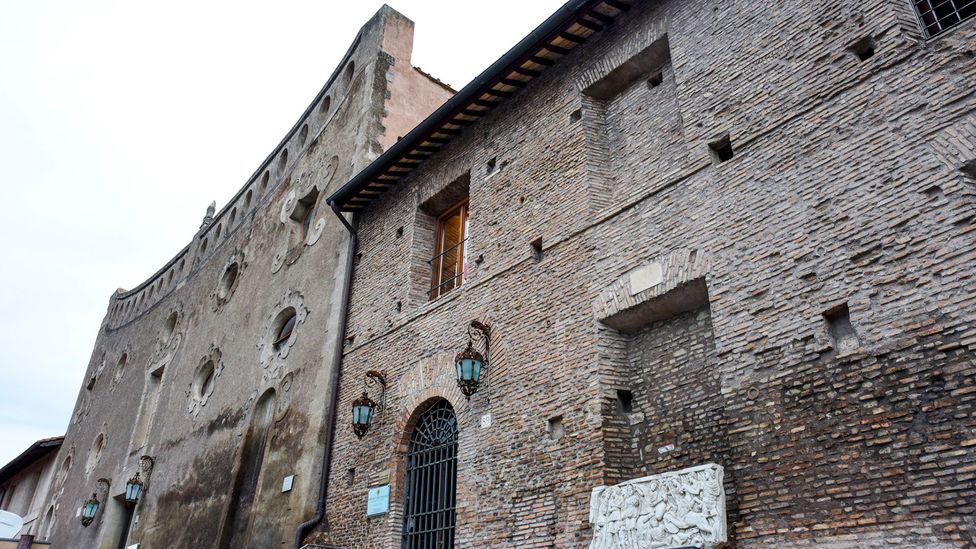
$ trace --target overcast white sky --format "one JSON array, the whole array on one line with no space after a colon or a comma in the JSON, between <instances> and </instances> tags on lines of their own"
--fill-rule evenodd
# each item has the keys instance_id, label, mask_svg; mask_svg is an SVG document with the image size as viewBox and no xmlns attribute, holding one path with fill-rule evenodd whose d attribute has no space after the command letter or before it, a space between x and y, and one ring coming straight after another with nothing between
<instances>
[{"instance_id":1,"label":"overcast white sky","mask_svg":"<svg viewBox=\"0 0 976 549\"><path fill-rule=\"evenodd\" d=\"M132 288L157 270L190 240L212 199L221 207L245 182L319 91L362 25L383 2L175 0L166 3L128 0L0 0L0 351L0 466L40 438L64 434L109 297L117 287ZM413 63L459 89L562 5L562 0L496 0L488 4L471 0L391 0L389 4L416 22Z\"/></svg>"}]
</instances>

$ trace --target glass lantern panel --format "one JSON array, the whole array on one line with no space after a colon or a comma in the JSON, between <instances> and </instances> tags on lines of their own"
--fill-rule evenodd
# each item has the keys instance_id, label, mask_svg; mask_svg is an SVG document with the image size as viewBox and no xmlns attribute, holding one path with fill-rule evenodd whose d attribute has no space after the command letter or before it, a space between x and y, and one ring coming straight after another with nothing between
<instances>
[{"instance_id":1,"label":"glass lantern panel","mask_svg":"<svg viewBox=\"0 0 976 549\"><path fill-rule=\"evenodd\" d=\"M360 425L368 424L370 421L372 413L372 408L369 406L361 405L353 406L353 424Z\"/></svg>"},{"instance_id":2,"label":"glass lantern panel","mask_svg":"<svg viewBox=\"0 0 976 549\"><path fill-rule=\"evenodd\" d=\"M97 512L98 504L96 503L87 502L84 506L83 511L83 516L87 518L93 518Z\"/></svg>"}]
</instances>

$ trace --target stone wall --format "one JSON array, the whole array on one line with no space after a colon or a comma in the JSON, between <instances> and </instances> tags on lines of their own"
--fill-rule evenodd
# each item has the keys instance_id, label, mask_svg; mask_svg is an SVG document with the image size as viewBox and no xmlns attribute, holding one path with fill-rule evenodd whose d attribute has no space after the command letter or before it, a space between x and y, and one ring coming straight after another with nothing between
<instances>
[{"instance_id":1,"label":"stone wall","mask_svg":"<svg viewBox=\"0 0 976 549\"><path fill-rule=\"evenodd\" d=\"M326 414L349 235L325 203L325 197L380 154L403 125L414 125L450 96L450 91L416 72L409 63L413 23L386 6L364 26L330 80L279 145L221 211L210 212L190 244L154 276L136 288L113 295L97 339L61 453L58 480L50 503L56 508L55 546L65 548L117 548L126 508L119 498L128 479L138 470L147 481L128 540L143 547L268 547L291 544L297 527L314 513L320 480L324 426L332 419ZM83 529L75 512L94 491L103 503L93 524ZM274 343L288 311L296 315L295 329L286 341ZM281 491L284 478L295 475L291 491ZM312 208L308 231L302 231L302 217ZM153 458L152 468L141 468L140 457ZM395 100L396 117L388 116Z\"/></svg>"},{"instance_id":2,"label":"stone wall","mask_svg":"<svg viewBox=\"0 0 976 549\"><path fill-rule=\"evenodd\" d=\"M402 525L403 457L413 415L429 398L448 398L457 412L460 427L457 525L458 547L585 547L591 535L588 514L591 488L640 475L715 460L725 467L733 547L804 545L840 547L883 539L905 546L965 546L973 544L976 459L974 290L976 180L961 168L976 158L972 51L976 36L971 22L933 41L923 42L909 4L894 0L847 3L824 0L769 4L676 0L637 2L627 14L461 135L362 213L339 409L347 414L368 369L386 371L385 408L362 441L339 416L327 524L313 539L348 547L396 547ZM470 173L470 278L465 286L430 303L422 298L425 280L409 269L429 230L417 210L452 182ZM707 295L706 308L648 313L658 325L636 324L642 335L624 337L600 296L613 296L629 273L654 261L681 256L703 268L694 295ZM453 383L450 360L465 345L465 327L474 318L492 326L492 360L483 388L467 401ZM594 96L592 87L652 47L668 49L642 66L647 71L609 100ZM364 498L372 477L389 471L392 491L390 514L366 519ZM646 419L640 427L618 421L618 391L630 385ZM848 46L870 35L875 54L862 61ZM629 452L650 448L630 464L614 447L627 435ZM848 323L856 339L834 340ZM637 366L643 368L643 386L633 387ZM541 260L529 244L541 238ZM599 155L617 143L609 160Z\"/></svg>"}]
</instances>

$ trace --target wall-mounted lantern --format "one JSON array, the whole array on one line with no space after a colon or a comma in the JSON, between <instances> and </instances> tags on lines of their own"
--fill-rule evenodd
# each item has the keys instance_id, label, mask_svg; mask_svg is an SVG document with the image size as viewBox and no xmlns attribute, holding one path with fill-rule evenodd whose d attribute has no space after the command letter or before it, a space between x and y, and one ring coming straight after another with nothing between
<instances>
[{"instance_id":1,"label":"wall-mounted lantern","mask_svg":"<svg viewBox=\"0 0 976 549\"><path fill-rule=\"evenodd\" d=\"M134 476L127 482L125 492L125 501L129 506L133 506L137 504L144 485L140 478L140 473L136 472Z\"/></svg>"},{"instance_id":2,"label":"wall-mounted lantern","mask_svg":"<svg viewBox=\"0 0 976 549\"><path fill-rule=\"evenodd\" d=\"M468 329L468 346L456 356L455 361L457 383L462 393L468 398L477 391L481 381L482 371L488 367L490 352L490 327L474 319ZM485 350L485 356L473 348L472 328L476 331L483 341Z\"/></svg>"},{"instance_id":3,"label":"wall-mounted lantern","mask_svg":"<svg viewBox=\"0 0 976 549\"><path fill-rule=\"evenodd\" d=\"M125 503L131 507L138 503L140 497L146 488L146 484L149 480L149 476L154 466L154 459L150 456L144 455L139 458L139 467L145 474L145 481L140 477L141 473L138 470L131 479L126 483L125 494Z\"/></svg>"},{"instance_id":4,"label":"wall-mounted lantern","mask_svg":"<svg viewBox=\"0 0 976 549\"><path fill-rule=\"evenodd\" d=\"M98 499L97 492L93 492L92 496L84 502L81 511L81 522L84 527L89 526L94 520L100 506L100 500ZM105 478L99 478L97 484L105 498L110 490L110 481Z\"/></svg>"},{"instance_id":5,"label":"wall-mounted lantern","mask_svg":"<svg viewBox=\"0 0 976 549\"><path fill-rule=\"evenodd\" d=\"M82 508L81 519L81 524L85 527L89 526L93 521L97 513L100 503L95 492L84 504Z\"/></svg>"},{"instance_id":6,"label":"wall-mounted lantern","mask_svg":"<svg viewBox=\"0 0 976 549\"><path fill-rule=\"evenodd\" d=\"M354 432L359 439L362 439L368 431L371 425L373 417L377 409L383 407L369 397L366 387L365 386L362 396L355 400L352 404L353 419L352 423ZM385 396L386 380L384 374L374 370L370 370L365 374L364 385L372 381L378 383L381 387L381 402Z\"/></svg>"}]
</instances>

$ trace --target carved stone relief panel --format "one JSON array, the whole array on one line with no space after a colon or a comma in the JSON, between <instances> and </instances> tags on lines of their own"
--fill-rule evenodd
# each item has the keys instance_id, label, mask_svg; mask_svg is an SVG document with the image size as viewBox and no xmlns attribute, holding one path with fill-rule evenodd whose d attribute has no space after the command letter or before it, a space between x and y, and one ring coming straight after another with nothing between
<instances>
[{"instance_id":1,"label":"carved stone relief panel","mask_svg":"<svg viewBox=\"0 0 976 549\"><path fill-rule=\"evenodd\" d=\"M612 486L594 487L591 496L590 521L595 527L590 549L646 549L686 547L714 547L727 541L726 500L723 484L724 470L719 464L707 464L676 471L635 479Z\"/></svg>"}]
</instances>

